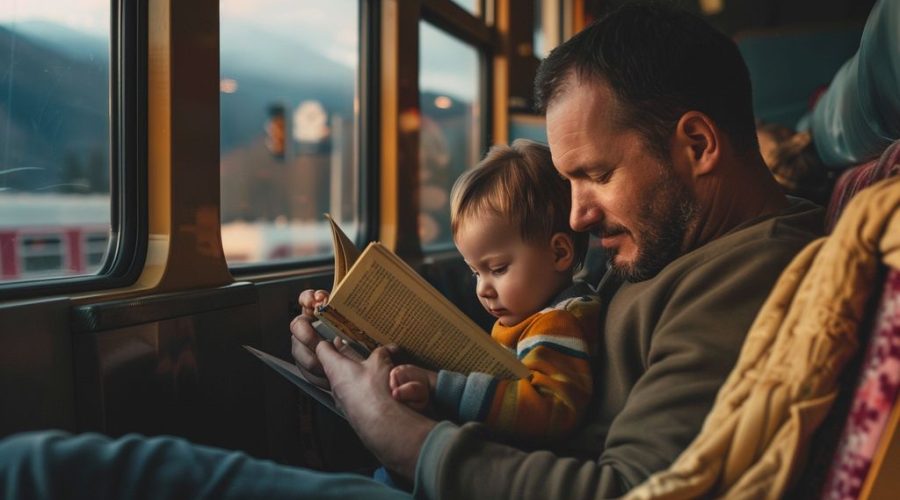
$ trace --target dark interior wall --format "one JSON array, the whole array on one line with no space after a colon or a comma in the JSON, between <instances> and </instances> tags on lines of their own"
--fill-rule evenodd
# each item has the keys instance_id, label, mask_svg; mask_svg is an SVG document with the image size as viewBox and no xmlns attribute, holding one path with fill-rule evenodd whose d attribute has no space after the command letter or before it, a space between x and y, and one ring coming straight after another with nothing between
<instances>
[{"instance_id":1,"label":"dark interior wall","mask_svg":"<svg viewBox=\"0 0 900 500\"><path fill-rule=\"evenodd\" d=\"M656 0L673 4L702 16L724 33L736 40L750 71L753 89L754 110L757 119L763 122L779 124L789 128L802 128L804 116L811 110L817 96L827 87L837 70L857 50L862 28L875 0ZM528 51L512 50L510 54L510 111L515 114L510 127L510 138L534 136L527 123L521 123L516 116L536 115L531 86L539 61ZM585 0L585 24L590 23L612 10L630 2L647 0ZM510 32L511 47L530 47L530 27L533 22L518 23L518 30ZM536 128L538 138L544 141L541 122ZM530 16L530 12L521 12L516 16Z\"/></svg>"},{"instance_id":2,"label":"dark interior wall","mask_svg":"<svg viewBox=\"0 0 900 500\"><path fill-rule=\"evenodd\" d=\"M673 4L706 17L712 24L725 33L733 36L748 30L811 27L858 22L864 21L875 0L718 0L722 8L720 12L712 14L704 14L701 8L701 3L714 4L718 2L704 2L700 0L668 0ZM609 10L634 0L586 0L585 10L589 20L598 18Z\"/></svg>"},{"instance_id":3,"label":"dark interior wall","mask_svg":"<svg viewBox=\"0 0 900 500\"><path fill-rule=\"evenodd\" d=\"M17 432L50 428L74 430L76 426L73 375L73 359L68 325L70 302L66 299L38 300L29 303L7 304L0 307L0 437Z\"/></svg>"},{"instance_id":4,"label":"dark interior wall","mask_svg":"<svg viewBox=\"0 0 900 500\"><path fill-rule=\"evenodd\" d=\"M838 47L834 54L824 54L823 61L827 67L804 68L815 75L833 72L833 60L847 57L846 33L860 30L875 0L656 0L667 1L706 18L712 24L727 35L739 39L764 35L836 33L839 39L830 40L826 34L823 45L818 46L819 53L811 55L815 58L824 50L830 50L830 47ZM510 61L509 108L512 113L535 113L532 84L539 61L532 52L534 13L530 7L531 3L523 2L516 11L516 21L506 51ZM804 93L804 100L809 92L806 80L800 88L787 89L788 97L778 95L779 88L774 89L776 97L773 102L769 98L772 92L772 82L765 81L760 84L767 89L763 92L765 100L757 111L773 120L791 126L802 110L799 110L801 100L790 97ZM646 1L646 0L585 0L585 25L599 18L611 10L632 1ZM721 10L713 13L704 13L701 4L720 6ZM805 41L806 44L823 44L823 38ZM790 102L786 104L783 102L787 98Z\"/></svg>"}]
</instances>

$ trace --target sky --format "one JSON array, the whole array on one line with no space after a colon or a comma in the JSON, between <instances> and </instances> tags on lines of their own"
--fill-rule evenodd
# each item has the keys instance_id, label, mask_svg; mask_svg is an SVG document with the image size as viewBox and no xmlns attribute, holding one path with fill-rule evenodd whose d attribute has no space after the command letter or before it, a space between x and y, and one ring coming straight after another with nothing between
<instances>
[{"instance_id":1,"label":"sky","mask_svg":"<svg viewBox=\"0 0 900 500\"><path fill-rule=\"evenodd\" d=\"M293 40L308 46L320 48L321 54L337 62L355 67L357 63L358 27L358 2L354 0L315 0L220 0L220 19L222 23L241 23L254 27L263 29L281 38Z\"/></svg>"},{"instance_id":2,"label":"sky","mask_svg":"<svg viewBox=\"0 0 900 500\"><path fill-rule=\"evenodd\" d=\"M108 29L110 16L110 0L0 0L0 23L7 25L15 22L32 21L51 21L73 29L103 36Z\"/></svg>"},{"instance_id":3,"label":"sky","mask_svg":"<svg viewBox=\"0 0 900 500\"><path fill-rule=\"evenodd\" d=\"M478 71L478 53L473 47L469 46L427 23L423 23L420 27L420 87L422 91L429 91L453 95L470 101L474 100L479 88Z\"/></svg>"},{"instance_id":4,"label":"sky","mask_svg":"<svg viewBox=\"0 0 900 500\"><path fill-rule=\"evenodd\" d=\"M358 0L220 0L220 18L222 23L239 23L263 29L276 36L318 49L321 54L338 63L355 68L357 64L358 27L356 20L359 9ZM421 84L422 90L450 94L466 99L474 99L478 87L476 75L478 59L476 53L437 29L425 24L421 30L423 55ZM55 23L100 37L105 37L110 23L110 0L0 0L0 24L11 26L18 22L42 21Z\"/></svg>"}]
</instances>

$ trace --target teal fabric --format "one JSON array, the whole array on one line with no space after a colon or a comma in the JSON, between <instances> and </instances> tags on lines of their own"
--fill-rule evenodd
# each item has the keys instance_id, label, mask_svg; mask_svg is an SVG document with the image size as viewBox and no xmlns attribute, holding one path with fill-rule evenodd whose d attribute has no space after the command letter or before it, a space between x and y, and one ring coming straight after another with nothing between
<instances>
[{"instance_id":1,"label":"teal fabric","mask_svg":"<svg viewBox=\"0 0 900 500\"><path fill-rule=\"evenodd\" d=\"M17 499L204 499L305 499L362 498L380 500L408 499L411 495L359 475L322 473L279 465L270 461L255 459L242 453L197 445L178 438L129 435L115 440L96 434L70 435L56 430L13 436L0 441L0 498Z\"/></svg>"},{"instance_id":2,"label":"teal fabric","mask_svg":"<svg viewBox=\"0 0 900 500\"><path fill-rule=\"evenodd\" d=\"M827 91L818 102L811 116L810 125L814 145L821 159L826 166L838 168L858 164L877 157L887 146L900 137L900 0L878 1L870 14L863 32L859 50L837 73Z\"/></svg>"},{"instance_id":3,"label":"teal fabric","mask_svg":"<svg viewBox=\"0 0 900 500\"><path fill-rule=\"evenodd\" d=\"M510 117L508 130L510 143L516 139L523 138L546 144L547 140L546 131L543 117L538 118L530 117L525 118L514 115Z\"/></svg>"},{"instance_id":4,"label":"teal fabric","mask_svg":"<svg viewBox=\"0 0 900 500\"><path fill-rule=\"evenodd\" d=\"M829 84L836 72L857 50L862 30L860 25L819 31L801 30L738 34L735 40L750 72L755 117L763 122L779 124L794 129L801 117L810 111L810 99L815 93Z\"/></svg>"}]
</instances>

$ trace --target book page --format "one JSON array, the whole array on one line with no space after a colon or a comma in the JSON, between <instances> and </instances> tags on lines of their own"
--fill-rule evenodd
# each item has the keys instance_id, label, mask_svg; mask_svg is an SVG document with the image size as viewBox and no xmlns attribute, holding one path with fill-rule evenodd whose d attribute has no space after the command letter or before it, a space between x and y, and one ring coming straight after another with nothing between
<instances>
[{"instance_id":1,"label":"book page","mask_svg":"<svg viewBox=\"0 0 900 500\"><path fill-rule=\"evenodd\" d=\"M360 251L343 231L339 227L329 214L324 214L330 225L332 237L332 243L335 256L334 284L332 289L337 288L337 286L359 257Z\"/></svg>"},{"instance_id":2,"label":"book page","mask_svg":"<svg viewBox=\"0 0 900 500\"><path fill-rule=\"evenodd\" d=\"M445 369L467 374L475 371L487 373L504 378L519 378L528 376L529 372L513 353L497 343L493 339L399 258L377 242L369 245L346 277L333 292L328 306L345 319L352 323L379 344L396 343L419 365L433 369Z\"/></svg>"}]
</instances>

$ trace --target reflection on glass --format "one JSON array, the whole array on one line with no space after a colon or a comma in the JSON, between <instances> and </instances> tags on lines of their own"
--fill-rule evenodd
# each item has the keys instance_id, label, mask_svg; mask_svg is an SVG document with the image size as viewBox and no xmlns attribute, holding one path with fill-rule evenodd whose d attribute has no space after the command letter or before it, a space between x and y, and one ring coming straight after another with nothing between
<instances>
[{"instance_id":1,"label":"reflection on glass","mask_svg":"<svg viewBox=\"0 0 900 500\"><path fill-rule=\"evenodd\" d=\"M533 55L539 59L543 59L547 54L545 46L544 20L543 17L543 5L546 0L533 0L534 12L533 35Z\"/></svg>"},{"instance_id":2,"label":"reflection on glass","mask_svg":"<svg viewBox=\"0 0 900 500\"><path fill-rule=\"evenodd\" d=\"M229 265L282 261L331 253L330 236L322 214L330 213L351 236L357 228L359 178L356 164L357 138L356 83L358 63L358 0L220 0L221 213L223 246Z\"/></svg>"},{"instance_id":3,"label":"reflection on glass","mask_svg":"<svg viewBox=\"0 0 900 500\"><path fill-rule=\"evenodd\" d=\"M422 114L420 144L421 188L419 224L419 232L424 249L452 243L449 221L449 193L453 183L462 172L474 166L483 150L479 56L475 48L422 21L420 27L420 106Z\"/></svg>"},{"instance_id":4,"label":"reflection on glass","mask_svg":"<svg viewBox=\"0 0 900 500\"><path fill-rule=\"evenodd\" d=\"M110 126L109 99L110 2L99 0L35 0L12 2L0 0L0 282L97 273L106 257L106 241L110 237L109 134ZM87 247L88 234L103 238L103 247Z\"/></svg>"},{"instance_id":5,"label":"reflection on glass","mask_svg":"<svg viewBox=\"0 0 900 500\"><path fill-rule=\"evenodd\" d=\"M545 58L562 40L564 31L562 10L564 2L561 0L533 0L534 15L533 32L533 48L532 52L535 57L539 59Z\"/></svg>"}]
</instances>

